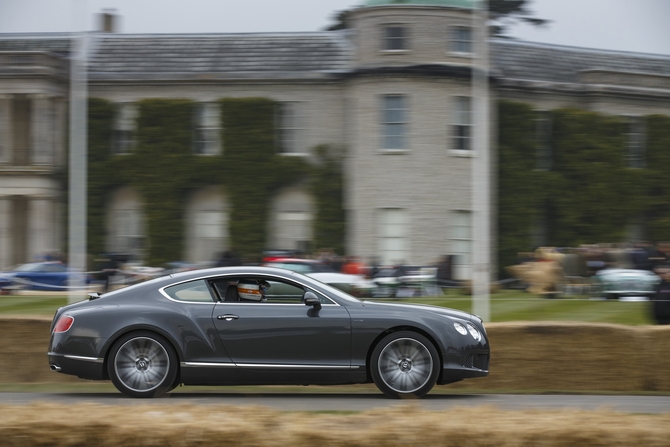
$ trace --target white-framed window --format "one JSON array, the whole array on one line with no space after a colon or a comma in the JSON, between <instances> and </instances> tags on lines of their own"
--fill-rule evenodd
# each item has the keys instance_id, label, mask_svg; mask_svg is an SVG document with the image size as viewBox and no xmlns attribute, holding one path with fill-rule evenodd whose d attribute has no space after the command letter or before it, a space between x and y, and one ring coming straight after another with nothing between
<instances>
[{"instance_id":1,"label":"white-framed window","mask_svg":"<svg viewBox=\"0 0 670 447\"><path fill-rule=\"evenodd\" d=\"M407 132L409 112L408 107L408 100L406 95L396 94L391 94L382 96L381 126L382 130L381 141L381 149L386 150L403 150L407 149Z\"/></svg>"},{"instance_id":2,"label":"white-framed window","mask_svg":"<svg viewBox=\"0 0 670 447\"><path fill-rule=\"evenodd\" d=\"M406 26L394 24L395 25L387 25L383 27L382 38L382 49L385 51L403 51L409 49L408 34L408 30Z\"/></svg>"},{"instance_id":3,"label":"white-framed window","mask_svg":"<svg viewBox=\"0 0 670 447\"><path fill-rule=\"evenodd\" d=\"M472 124L473 120L472 113L472 104L471 97L465 96L456 96L454 99L454 107L452 131L452 149L460 151L470 151L472 148Z\"/></svg>"},{"instance_id":4,"label":"white-framed window","mask_svg":"<svg viewBox=\"0 0 670 447\"><path fill-rule=\"evenodd\" d=\"M378 210L378 253L381 259L382 265L400 265L410 262L409 241L409 215L408 210L400 208L384 208Z\"/></svg>"},{"instance_id":5,"label":"white-framed window","mask_svg":"<svg viewBox=\"0 0 670 447\"><path fill-rule=\"evenodd\" d=\"M117 103L116 115L112 135L112 152L117 155L128 154L131 152L135 142L135 138L137 111L137 106L132 103Z\"/></svg>"},{"instance_id":6,"label":"white-framed window","mask_svg":"<svg viewBox=\"0 0 670 447\"><path fill-rule=\"evenodd\" d=\"M276 238L279 247L286 249L307 252L311 250L312 228L312 224L313 218L312 213L304 211L283 211L276 214L277 224L277 231Z\"/></svg>"},{"instance_id":7,"label":"white-framed window","mask_svg":"<svg viewBox=\"0 0 670 447\"><path fill-rule=\"evenodd\" d=\"M536 170L548 171L552 169L553 163L553 155L551 142L552 125L551 116L548 111L537 111L535 118L535 133L536 155Z\"/></svg>"},{"instance_id":8,"label":"white-framed window","mask_svg":"<svg viewBox=\"0 0 670 447\"><path fill-rule=\"evenodd\" d=\"M200 155L215 155L219 154L221 145L220 140L220 117L218 104L214 103L200 103L195 106L194 113L194 153Z\"/></svg>"},{"instance_id":9,"label":"white-framed window","mask_svg":"<svg viewBox=\"0 0 670 447\"><path fill-rule=\"evenodd\" d=\"M454 262L455 272L457 279L469 279L470 275L472 259L472 212L463 210L452 211L451 228L451 252L455 257Z\"/></svg>"},{"instance_id":10,"label":"white-framed window","mask_svg":"<svg viewBox=\"0 0 670 447\"><path fill-rule=\"evenodd\" d=\"M280 103L277 116L278 126L277 124L278 131L279 153L286 155L307 155L305 144L305 135L306 131L305 126L304 102L298 101L285 101Z\"/></svg>"},{"instance_id":11,"label":"white-framed window","mask_svg":"<svg viewBox=\"0 0 670 447\"><path fill-rule=\"evenodd\" d=\"M293 187L280 190L271 202L271 226L268 235L268 241L271 249L280 249L295 250L306 253L311 251L313 240L313 227L317 209L312 195L302 187Z\"/></svg>"},{"instance_id":12,"label":"white-framed window","mask_svg":"<svg viewBox=\"0 0 670 447\"><path fill-rule=\"evenodd\" d=\"M643 118L639 116L629 116L628 118L626 138L626 160L628 168L645 168L645 128Z\"/></svg>"},{"instance_id":13,"label":"white-framed window","mask_svg":"<svg viewBox=\"0 0 670 447\"><path fill-rule=\"evenodd\" d=\"M473 35L471 27L457 26L452 29L451 42L451 51L455 53L470 54L473 52Z\"/></svg>"},{"instance_id":14,"label":"white-framed window","mask_svg":"<svg viewBox=\"0 0 670 447\"><path fill-rule=\"evenodd\" d=\"M144 246L144 236L142 218L139 210L133 209L122 209L117 212L114 221L114 225L117 230L115 236L114 245L115 251L126 253L130 253L136 256L143 252Z\"/></svg>"}]
</instances>

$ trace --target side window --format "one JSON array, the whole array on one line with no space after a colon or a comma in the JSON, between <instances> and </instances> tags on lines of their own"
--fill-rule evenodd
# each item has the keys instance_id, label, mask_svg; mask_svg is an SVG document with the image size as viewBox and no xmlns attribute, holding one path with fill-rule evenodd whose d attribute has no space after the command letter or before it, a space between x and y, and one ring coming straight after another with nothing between
<instances>
[{"instance_id":1,"label":"side window","mask_svg":"<svg viewBox=\"0 0 670 447\"><path fill-rule=\"evenodd\" d=\"M205 280L197 280L169 287L164 290L167 295L176 300L188 302L194 302L213 303L213 299Z\"/></svg>"},{"instance_id":2,"label":"side window","mask_svg":"<svg viewBox=\"0 0 670 447\"><path fill-rule=\"evenodd\" d=\"M305 292L303 287L288 283L277 281L269 281L270 287L266 292L266 302L272 303L302 304L302 298Z\"/></svg>"},{"instance_id":3,"label":"side window","mask_svg":"<svg viewBox=\"0 0 670 447\"><path fill-rule=\"evenodd\" d=\"M303 305L304 294L308 289L300 285L296 283L263 277L248 277L228 277L216 279L211 281L212 286L222 302L233 302L267 304L296 304ZM254 283L259 280L267 284L270 287L264 287L262 292L263 296L263 300L254 300L239 295L237 284L241 282L245 284ZM323 304L334 304L333 301L316 291L309 289L311 291L317 295ZM165 290L168 294L172 293L171 288Z\"/></svg>"}]
</instances>

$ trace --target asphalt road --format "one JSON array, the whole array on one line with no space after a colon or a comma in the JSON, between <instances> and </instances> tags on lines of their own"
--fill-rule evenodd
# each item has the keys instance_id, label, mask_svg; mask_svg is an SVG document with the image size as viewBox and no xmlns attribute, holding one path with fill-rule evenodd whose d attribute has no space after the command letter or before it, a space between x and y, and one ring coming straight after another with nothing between
<instances>
[{"instance_id":1,"label":"asphalt road","mask_svg":"<svg viewBox=\"0 0 670 447\"><path fill-rule=\"evenodd\" d=\"M380 394L356 394L336 393L298 394L294 393L274 394L249 394L217 392L185 392L181 391L155 399L132 399L117 393L40 393L28 392L24 393L8 392L0 393L0 404L21 405L36 402L54 402L70 405L74 403L88 402L106 405L126 405L149 404L161 406L177 404L222 405L233 405L238 406L257 405L291 411L360 411L408 404L417 405L427 410L437 411L462 406L466 407L489 405L502 409L511 410L536 409L540 410L577 409L589 410L604 409L626 413L644 413L649 414L670 413L670 396L575 395L522 395L500 394L431 394L419 400L403 401L389 399Z\"/></svg>"}]
</instances>

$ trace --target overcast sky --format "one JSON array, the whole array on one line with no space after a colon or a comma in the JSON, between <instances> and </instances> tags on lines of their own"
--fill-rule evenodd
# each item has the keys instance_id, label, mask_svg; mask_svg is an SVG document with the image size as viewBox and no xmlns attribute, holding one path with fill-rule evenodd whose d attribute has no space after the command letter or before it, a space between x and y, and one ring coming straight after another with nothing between
<instances>
[{"instance_id":1,"label":"overcast sky","mask_svg":"<svg viewBox=\"0 0 670 447\"><path fill-rule=\"evenodd\" d=\"M327 26L336 12L360 4L363 0L0 0L0 33L70 31L84 28L93 29L98 28L93 16L105 9L114 9L121 18L119 31L125 33L176 33L317 31ZM526 40L584 47L663 54L670 55L670 0L532 0L529 5L537 17L553 21L548 27L538 29L524 25L514 26L511 35Z\"/></svg>"}]
</instances>

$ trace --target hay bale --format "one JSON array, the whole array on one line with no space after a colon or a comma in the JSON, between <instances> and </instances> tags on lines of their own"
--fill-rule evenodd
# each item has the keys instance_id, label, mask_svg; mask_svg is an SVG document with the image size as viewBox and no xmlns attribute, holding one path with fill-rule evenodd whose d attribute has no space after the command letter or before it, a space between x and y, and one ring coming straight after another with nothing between
<instances>
[{"instance_id":1,"label":"hay bale","mask_svg":"<svg viewBox=\"0 0 670 447\"><path fill-rule=\"evenodd\" d=\"M670 415L632 415L603 410L593 411L568 410L550 411L505 411L490 407L457 408L437 412L406 404L349 415L342 415L288 412L252 406L237 407L218 405L194 406L155 402L150 404L132 405L132 412L127 405L108 406L81 404L74 415L64 407L54 404L35 404L23 406L0 406L0 436L8 447L42 445L80 447L98 445L109 447L132 446L164 446L181 447L211 445L223 445L233 447L310 447L317 445L356 447L399 446L468 446L473 447L541 445L545 447L643 445L647 447L666 446L670 435Z\"/></svg>"}]
</instances>

